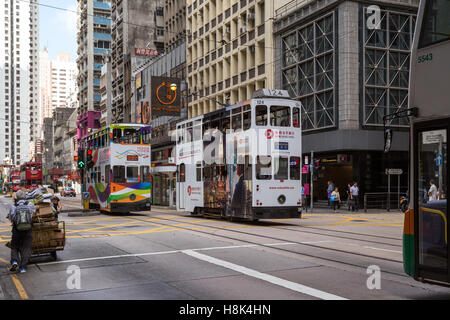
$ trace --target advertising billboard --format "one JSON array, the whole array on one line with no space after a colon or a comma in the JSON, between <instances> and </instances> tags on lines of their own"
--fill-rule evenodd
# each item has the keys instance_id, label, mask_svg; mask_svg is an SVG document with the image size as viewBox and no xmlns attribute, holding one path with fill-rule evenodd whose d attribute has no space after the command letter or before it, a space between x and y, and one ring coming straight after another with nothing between
<instances>
[{"instance_id":1,"label":"advertising billboard","mask_svg":"<svg viewBox=\"0 0 450 320\"><path fill-rule=\"evenodd\" d=\"M161 116L178 116L180 113L181 104L180 81L181 80L177 78L163 77L152 76L151 79L151 110L152 114L151 117L154 118Z\"/></svg>"}]
</instances>

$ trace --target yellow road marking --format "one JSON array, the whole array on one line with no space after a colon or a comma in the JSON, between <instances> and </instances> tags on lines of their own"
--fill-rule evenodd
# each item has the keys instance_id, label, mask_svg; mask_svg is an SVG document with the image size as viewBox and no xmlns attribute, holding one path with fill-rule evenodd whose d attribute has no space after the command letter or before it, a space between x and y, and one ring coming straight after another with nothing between
<instances>
[{"instance_id":1,"label":"yellow road marking","mask_svg":"<svg viewBox=\"0 0 450 320\"><path fill-rule=\"evenodd\" d=\"M18 278L16 274L10 274L11 277L21 299L24 300L29 299L28 295L25 290L23 286ZM9 262L2 258L0 258L0 261L6 264L7 266L9 263Z\"/></svg>"}]
</instances>

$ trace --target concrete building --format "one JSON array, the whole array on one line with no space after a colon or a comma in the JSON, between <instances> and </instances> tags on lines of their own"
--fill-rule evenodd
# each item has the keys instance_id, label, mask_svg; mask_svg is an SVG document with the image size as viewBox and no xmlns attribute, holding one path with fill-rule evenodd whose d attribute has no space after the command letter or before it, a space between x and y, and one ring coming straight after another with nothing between
<instances>
[{"instance_id":1,"label":"concrete building","mask_svg":"<svg viewBox=\"0 0 450 320\"><path fill-rule=\"evenodd\" d=\"M164 49L165 53L169 52L180 45L186 41L186 1L169 0L165 0L164 7L164 18L165 32L164 43L165 41Z\"/></svg>"},{"instance_id":2,"label":"concrete building","mask_svg":"<svg viewBox=\"0 0 450 320\"><path fill-rule=\"evenodd\" d=\"M39 115L39 51L39 8L37 0L31 0L30 2L1 0L0 5L2 12L0 16L0 32L3 36L0 41L0 50L5 53L0 56L0 160L9 158L11 164L16 165L29 161L33 152L29 144L39 137L40 130Z\"/></svg>"},{"instance_id":3,"label":"concrete building","mask_svg":"<svg viewBox=\"0 0 450 320\"><path fill-rule=\"evenodd\" d=\"M112 96L112 83L111 78L112 74L111 67L111 62L107 61L102 67L100 82L100 88L102 97L101 102L100 108L101 110L100 127L106 126L110 124L112 118L110 110L111 110Z\"/></svg>"},{"instance_id":4,"label":"concrete building","mask_svg":"<svg viewBox=\"0 0 450 320\"><path fill-rule=\"evenodd\" d=\"M51 184L51 179L48 173L49 169L53 168L54 164L53 147L53 118L47 117L43 119L43 137L44 141L43 152L43 184Z\"/></svg>"},{"instance_id":5,"label":"concrete building","mask_svg":"<svg viewBox=\"0 0 450 320\"><path fill-rule=\"evenodd\" d=\"M113 122L130 122L132 117L132 104L134 107L134 96L131 94L135 85L131 76L133 68L145 61L157 55L164 50L164 31L163 0L158 0L154 1L138 0L131 1L127 0L112 0L112 23L111 32L112 40L111 44L112 98L111 110Z\"/></svg>"},{"instance_id":6,"label":"concrete building","mask_svg":"<svg viewBox=\"0 0 450 320\"><path fill-rule=\"evenodd\" d=\"M40 123L42 124L40 136L43 137L44 132L44 128L43 126L44 122L44 118L52 118L52 108L50 99L51 83L50 66L50 62L48 52L48 48L44 47L39 56L40 61L39 68L39 84L40 114L41 118Z\"/></svg>"},{"instance_id":7,"label":"concrete building","mask_svg":"<svg viewBox=\"0 0 450 320\"><path fill-rule=\"evenodd\" d=\"M78 86L79 92L78 97L79 103L78 112L78 116L83 118L86 126L89 121L88 116L89 112L99 111L101 99L100 82L101 69L103 65L104 57L110 53L111 41L111 5L109 0L78 0L78 6L79 14L78 27L79 31L77 35L78 51L77 65L78 67Z\"/></svg>"},{"instance_id":8,"label":"concrete building","mask_svg":"<svg viewBox=\"0 0 450 320\"><path fill-rule=\"evenodd\" d=\"M221 108L221 106L201 96L205 96L227 104L231 104L248 99L255 90L266 87L272 87L274 82L273 76L274 72L274 49L272 28L273 24L273 15L278 6L282 5L286 1L242 0L215 0L209 1L187 0L187 23L186 27L188 31L187 53L188 79L190 93L188 110L189 118Z\"/></svg>"},{"instance_id":9,"label":"concrete building","mask_svg":"<svg viewBox=\"0 0 450 320\"><path fill-rule=\"evenodd\" d=\"M404 173L401 177L401 191L405 192L407 187L409 126L407 118L396 119L386 124L395 130L392 150L387 154L383 153L383 116L408 107L408 97L409 59L418 0L403 1L391 0L371 3L366 1L320 1L313 0L301 2L294 1L275 11L274 29L275 41L275 88L287 89L291 95L302 102L303 153L307 155L314 151L314 159L321 161L314 184L315 195L320 199L327 199L326 182L331 179L342 190L352 181L358 181L362 193L387 191L386 168L402 168ZM380 9L379 28L370 23L373 13L366 9L375 3ZM392 190L396 193L398 189L396 180ZM305 174L304 181L309 184L309 179Z\"/></svg>"}]
</instances>

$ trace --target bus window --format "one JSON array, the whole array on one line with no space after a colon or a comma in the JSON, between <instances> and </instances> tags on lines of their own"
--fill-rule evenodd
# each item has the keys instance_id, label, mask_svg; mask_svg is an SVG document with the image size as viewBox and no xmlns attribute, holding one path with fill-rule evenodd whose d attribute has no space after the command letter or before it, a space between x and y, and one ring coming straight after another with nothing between
<instances>
[{"instance_id":1,"label":"bus window","mask_svg":"<svg viewBox=\"0 0 450 320\"><path fill-rule=\"evenodd\" d=\"M287 157L275 157L274 160L274 179L279 180L281 180L288 179L288 168L289 166Z\"/></svg>"},{"instance_id":2,"label":"bus window","mask_svg":"<svg viewBox=\"0 0 450 320\"><path fill-rule=\"evenodd\" d=\"M300 158L298 157L291 157L290 160L290 180L300 180Z\"/></svg>"},{"instance_id":3,"label":"bus window","mask_svg":"<svg viewBox=\"0 0 450 320\"><path fill-rule=\"evenodd\" d=\"M267 126L267 107L264 105L257 105L255 109L256 125L261 126Z\"/></svg>"},{"instance_id":4,"label":"bus window","mask_svg":"<svg viewBox=\"0 0 450 320\"><path fill-rule=\"evenodd\" d=\"M256 169L256 178L259 180L270 180L272 176L271 169L271 156L257 156Z\"/></svg>"},{"instance_id":5,"label":"bus window","mask_svg":"<svg viewBox=\"0 0 450 320\"><path fill-rule=\"evenodd\" d=\"M125 177L125 166L114 166L113 169L113 182L120 183L124 183L126 182Z\"/></svg>"},{"instance_id":6,"label":"bus window","mask_svg":"<svg viewBox=\"0 0 450 320\"><path fill-rule=\"evenodd\" d=\"M270 124L273 126L277 126L286 127L290 126L290 107L286 106L271 106L270 109Z\"/></svg>"},{"instance_id":7,"label":"bus window","mask_svg":"<svg viewBox=\"0 0 450 320\"><path fill-rule=\"evenodd\" d=\"M108 184L110 183L110 165L106 165L108 166L105 166L105 172L104 170L105 179L105 183Z\"/></svg>"},{"instance_id":8,"label":"bus window","mask_svg":"<svg viewBox=\"0 0 450 320\"><path fill-rule=\"evenodd\" d=\"M293 110L293 127L298 128L300 127L300 108L296 107L294 107Z\"/></svg>"},{"instance_id":9,"label":"bus window","mask_svg":"<svg viewBox=\"0 0 450 320\"><path fill-rule=\"evenodd\" d=\"M202 169L201 166L201 162L197 162L196 167L196 181L198 182L202 181L201 173Z\"/></svg>"},{"instance_id":10,"label":"bus window","mask_svg":"<svg viewBox=\"0 0 450 320\"><path fill-rule=\"evenodd\" d=\"M113 129L113 142L116 143L120 143L122 138L122 131L123 130L115 128L117 129Z\"/></svg>"},{"instance_id":11,"label":"bus window","mask_svg":"<svg viewBox=\"0 0 450 320\"><path fill-rule=\"evenodd\" d=\"M137 166L127 166L127 183L135 183L139 182L139 176L138 178L139 171Z\"/></svg>"},{"instance_id":12,"label":"bus window","mask_svg":"<svg viewBox=\"0 0 450 320\"><path fill-rule=\"evenodd\" d=\"M244 131L250 129L251 125L251 111L246 111L248 112L244 112L243 117L243 129Z\"/></svg>"},{"instance_id":13,"label":"bus window","mask_svg":"<svg viewBox=\"0 0 450 320\"><path fill-rule=\"evenodd\" d=\"M150 182L150 170L149 166L141 166L140 169L140 178L141 178L140 182Z\"/></svg>"},{"instance_id":14,"label":"bus window","mask_svg":"<svg viewBox=\"0 0 450 320\"><path fill-rule=\"evenodd\" d=\"M242 129L242 118L241 114L237 114L233 116L232 117L232 127L233 131L237 131Z\"/></svg>"}]
</instances>

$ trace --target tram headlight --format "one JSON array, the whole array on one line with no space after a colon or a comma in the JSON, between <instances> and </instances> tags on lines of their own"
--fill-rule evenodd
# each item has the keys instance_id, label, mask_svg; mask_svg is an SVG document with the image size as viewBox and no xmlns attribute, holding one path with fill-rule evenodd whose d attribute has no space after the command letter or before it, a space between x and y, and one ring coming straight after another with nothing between
<instances>
[{"instance_id":1,"label":"tram headlight","mask_svg":"<svg viewBox=\"0 0 450 320\"><path fill-rule=\"evenodd\" d=\"M286 196L282 195L280 195L277 200L278 200L279 204L284 204L286 201Z\"/></svg>"}]
</instances>

